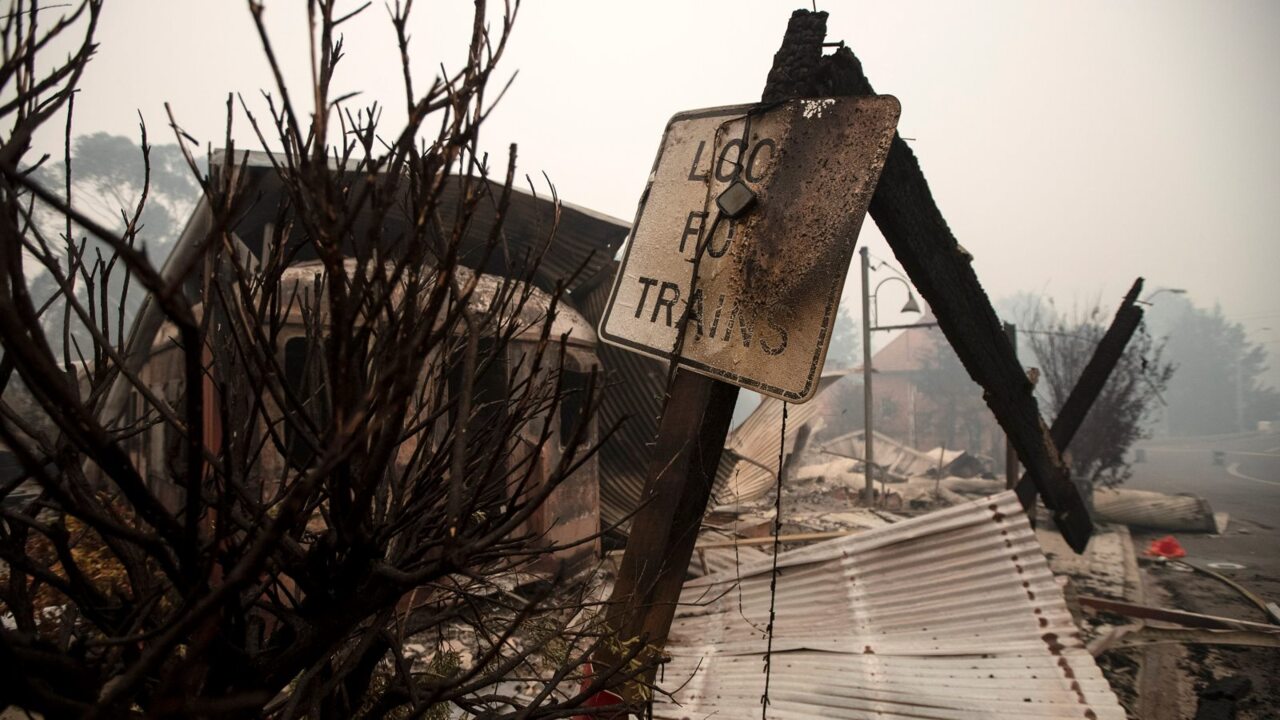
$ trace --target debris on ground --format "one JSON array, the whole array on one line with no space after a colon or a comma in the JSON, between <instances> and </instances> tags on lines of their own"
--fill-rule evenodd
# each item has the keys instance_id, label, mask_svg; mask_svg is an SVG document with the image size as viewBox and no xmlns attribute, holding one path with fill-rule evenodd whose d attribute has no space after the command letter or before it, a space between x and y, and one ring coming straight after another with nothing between
<instances>
[{"instance_id":1,"label":"debris on ground","mask_svg":"<svg viewBox=\"0 0 1280 720\"><path fill-rule=\"evenodd\" d=\"M1120 648L1172 643L1246 646L1268 648L1280 648L1280 626L1122 602L1080 595L1078 602L1089 609L1121 616L1133 620L1128 624L1112 627L1089 644L1089 651L1096 656Z\"/></svg>"},{"instance_id":2,"label":"debris on ground","mask_svg":"<svg viewBox=\"0 0 1280 720\"><path fill-rule=\"evenodd\" d=\"M1149 491L1111 488L1099 488L1093 492L1093 504L1096 517L1101 521L1174 532L1203 532L1220 534L1225 531L1227 520L1226 513L1215 514L1207 501L1203 498L1188 494L1173 495Z\"/></svg>"},{"instance_id":3,"label":"debris on ground","mask_svg":"<svg viewBox=\"0 0 1280 720\"><path fill-rule=\"evenodd\" d=\"M1100 525L1084 554L1078 554L1071 550L1062 537L1051 525L1040 523L1036 530L1037 537L1055 575L1070 581L1074 592L1121 601L1142 602L1144 597L1141 579L1130 533L1124 526Z\"/></svg>"},{"instance_id":4,"label":"debris on ground","mask_svg":"<svg viewBox=\"0 0 1280 720\"><path fill-rule=\"evenodd\" d=\"M877 465L884 469L890 477L901 479L914 476L946 476L973 477L983 472L988 464L981 458L962 450L951 450L941 447L921 451L886 435L873 431L873 453ZM865 457L865 431L858 430L823 442L820 447L820 451L832 456L861 460Z\"/></svg>"},{"instance_id":5,"label":"debris on ground","mask_svg":"<svg viewBox=\"0 0 1280 720\"><path fill-rule=\"evenodd\" d=\"M1186 556L1185 550L1177 540L1176 538L1170 535L1152 540L1144 553L1149 557L1154 557L1170 559L1182 558Z\"/></svg>"},{"instance_id":6,"label":"debris on ground","mask_svg":"<svg viewBox=\"0 0 1280 720\"><path fill-rule=\"evenodd\" d=\"M983 717L1068 717L1125 718L1124 711L1086 648L1015 495L1007 492L822 543L789 550L779 555L769 697L771 713L799 717L861 717L869 713L926 718ZM654 718L747 717L758 712L765 683L760 661L770 644L763 635L770 618L773 557L768 557L686 583L666 650L671 658L662 682L674 695L657 695Z\"/></svg>"},{"instance_id":7,"label":"debris on ground","mask_svg":"<svg viewBox=\"0 0 1280 720\"><path fill-rule=\"evenodd\" d=\"M1182 565L1188 552L1175 535L1141 535L1137 545L1129 530L1201 533L1212 539L1225 530L1225 513L1215 513L1201 497L1119 489L1098 489L1093 497L1100 524L1085 554L1074 553L1044 517L1036 533L1084 646L1099 654L1095 662L1129 718L1191 717L1212 683L1237 673L1254 679L1255 692L1235 705L1242 720L1271 718L1270 710L1280 706L1280 686L1257 690L1261 669L1243 669L1235 658L1271 653L1260 666L1280 675L1280 628L1272 629L1267 599L1230 589L1221 579L1239 568ZM832 452L830 442L793 445L787 459L782 501L781 559L844 543L860 543L887 531L885 526L914 522L1004 493L1004 480L974 473L965 453L941 450L922 452L877 434L877 456L886 466L876 468L873 507L865 507L866 468L861 458L861 434L841 438L843 452ZM772 485L742 498L721 491L701 535L687 588L732 575L739 584L729 596L736 598L759 582L758 568L772 564L775 499ZM727 672L723 681L694 676L689 690L702 694L701 710L734 708L733 702L760 699L740 687L748 681L741 658L704 647L714 677ZM1216 584L1215 595L1233 594L1233 610L1190 603L1164 586ZM792 648L791 667L802 667L810 660L805 650ZM713 700L708 694L716 682L738 683ZM1138 562L1149 555L1160 562L1144 570ZM1239 611L1240 604L1252 605L1259 616ZM764 467L760 467L755 485L764 486ZM721 490L745 487L744 483L726 483ZM1150 571L1158 566L1161 580L1153 582ZM869 684L847 692L856 694L874 686ZM754 616L744 607L741 621ZM805 685L804 693L821 692ZM794 571L784 566L782 578Z\"/></svg>"},{"instance_id":8,"label":"debris on ground","mask_svg":"<svg viewBox=\"0 0 1280 720\"><path fill-rule=\"evenodd\" d=\"M1254 605L1268 617L1270 622L1280 624L1280 607L1274 602L1268 601L1249 589L1232 579L1216 571L1216 569L1231 570L1245 570L1245 566L1234 563L1209 563L1207 568L1185 560L1178 564L1216 580L1231 588Z\"/></svg>"},{"instance_id":9,"label":"debris on ground","mask_svg":"<svg viewBox=\"0 0 1280 720\"><path fill-rule=\"evenodd\" d=\"M1249 695L1252 689L1252 682L1246 677L1232 676L1212 682L1200 695L1195 720L1235 720L1237 716L1237 704Z\"/></svg>"},{"instance_id":10,"label":"debris on ground","mask_svg":"<svg viewBox=\"0 0 1280 720\"><path fill-rule=\"evenodd\" d=\"M1218 681L1233 676L1248 677L1252 682L1254 691L1236 703L1237 720L1272 720L1280 715L1280 685L1274 681L1280 674L1280 652L1273 648L1193 644L1171 644L1151 647L1143 654L1162 663L1162 674L1148 681L1143 717L1193 717L1197 711L1197 696ZM1142 570L1152 604L1184 611L1257 623L1268 623L1269 616L1237 591L1206 575L1192 571L1182 562L1143 561ZM1165 698L1175 695L1181 699L1176 708L1166 707ZM1252 573L1242 571L1234 574L1241 580L1254 577Z\"/></svg>"}]
</instances>

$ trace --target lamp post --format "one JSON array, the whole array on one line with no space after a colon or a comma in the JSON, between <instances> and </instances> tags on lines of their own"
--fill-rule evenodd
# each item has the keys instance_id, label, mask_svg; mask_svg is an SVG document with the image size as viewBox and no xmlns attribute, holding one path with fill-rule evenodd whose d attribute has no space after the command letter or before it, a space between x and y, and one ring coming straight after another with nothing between
<instances>
[{"instance_id":1,"label":"lamp post","mask_svg":"<svg viewBox=\"0 0 1280 720\"><path fill-rule=\"evenodd\" d=\"M1178 288L1160 287L1149 294L1143 299L1137 302L1150 305L1155 297L1162 293L1168 292L1168 293L1181 295L1187 292L1185 288Z\"/></svg>"},{"instance_id":2,"label":"lamp post","mask_svg":"<svg viewBox=\"0 0 1280 720\"><path fill-rule=\"evenodd\" d=\"M864 401L864 447L865 503L867 507L872 507L874 499L873 460L873 432L872 415L873 408L871 366L872 353L870 340L871 322L869 295L869 251L865 246L860 249L861 257L862 300L862 333L863 359Z\"/></svg>"},{"instance_id":3,"label":"lamp post","mask_svg":"<svg viewBox=\"0 0 1280 720\"><path fill-rule=\"evenodd\" d=\"M1236 354L1235 371L1235 396L1236 425L1238 433L1245 431L1244 414L1244 395L1242 371L1242 363L1244 354L1243 349Z\"/></svg>"},{"instance_id":4,"label":"lamp post","mask_svg":"<svg viewBox=\"0 0 1280 720\"><path fill-rule=\"evenodd\" d=\"M892 276L880 281L873 292L870 288L869 277L871 271L869 251L865 246L861 248L862 312L863 375L864 385L864 449L865 501L868 508L874 504L874 442L873 419L872 365L871 332L875 330L885 330L903 327L932 327L937 323L928 323L906 326L873 327L873 318L871 304L884 284L895 279L907 287L908 299L901 312L920 313L920 308L906 280L897 276ZM875 314L875 320L878 324L878 305Z\"/></svg>"},{"instance_id":5,"label":"lamp post","mask_svg":"<svg viewBox=\"0 0 1280 720\"><path fill-rule=\"evenodd\" d=\"M1153 304L1153 299L1162 293L1167 293L1179 295L1184 295L1188 291L1184 288L1158 287L1143 299L1136 302L1149 306ZM1172 426L1171 413L1166 405L1163 415L1166 436L1172 435Z\"/></svg>"}]
</instances>

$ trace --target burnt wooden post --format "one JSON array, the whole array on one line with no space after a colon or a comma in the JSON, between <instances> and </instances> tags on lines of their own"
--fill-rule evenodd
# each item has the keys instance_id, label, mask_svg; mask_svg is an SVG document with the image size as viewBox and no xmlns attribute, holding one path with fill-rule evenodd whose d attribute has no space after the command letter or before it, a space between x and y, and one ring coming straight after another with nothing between
<instances>
[{"instance_id":1,"label":"burnt wooden post","mask_svg":"<svg viewBox=\"0 0 1280 720\"><path fill-rule=\"evenodd\" d=\"M984 388L984 398L1004 429L1068 544L1082 553L1093 530L1089 513L1043 423L1031 386L971 265L971 257L957 242L935 202L913 151L896 134L870 207L870 213L911 280L931 306L941 328L971 377ZM875 94L856 56L848 47L842 47L822 60L823 95L854 96Z\"/></svg>"},{"instance_id":2,"label":"burnt wooden post","mask_svg":"<svg viewBox=\"0 0 1280 720\"><path fill-rule=\"evenodd\" d=\"M677 369L659 426L641 507L632 520L630 534L606 616L607 626L618 642L597 658L601 667L615 667L638 641L654 651L639 654L639 662L652 663L668 632L710 495L739 391L739 387L682 369ZM641 692L627 693L628 702L642 699ZM652 681L651 673L638 680Z\"/></svg>"},{"instance_id":3,"label":"burnt wooden post","mask_svg":"<svg viewBox=\"0 0 1280 720\"><path fill-rule=\"evenodd\" d=\"M599 673L617 667L641 645L636 661L651 666L624 689L624 700L632 704L646 699L645 685L653 681L653 667L668 633L711 492L738 393L739 387L682 369L676 369L664 408L640 509L633 518L626 549L606 614L607 628L617 642L604 645L595 657ZM811 95L825 37L826 13L797 13L792 16L767 80L762 102L772 102Z\"/></svg>"},{"instance_id":4,"label":"burnt wooden post","mask_svg":"<svg viewBox=\"0 0 1280 720\"><path fill-rule=\"evenodd\" d=\"M1089 410L1106 385L1112 371L1123 355L1125 348L1140 324L1143 316L1143 310L1137 305L1144 279L1138 278L1122 302L1109 328L1103 336L1052 425L1049 434L1059 451L1065 451L1087 416ZM1036 494L1034 485L1024 476L1017 485L1018 496L1024 508L1030 512L1034 511Z\"/></svg>"}]
</instances>

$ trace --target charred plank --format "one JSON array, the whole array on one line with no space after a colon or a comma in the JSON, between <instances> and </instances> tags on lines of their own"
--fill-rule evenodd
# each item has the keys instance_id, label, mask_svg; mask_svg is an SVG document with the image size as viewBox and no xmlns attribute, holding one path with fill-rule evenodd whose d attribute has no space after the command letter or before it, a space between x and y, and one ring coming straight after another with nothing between
<instances>
[{"instance_id":1,"label":"charred plank","mask_svg":"<svg viewBox=\"0 0 1280 720\"><path fill-rule=\"evenodd\" d=\"M1050 436L1060 452L1065 451L1084 421L1090 408L1101 393L1111 373L1123 355L1125 348L1140 324L1143 316L1143 310L1136 304L1143 285L1143 278L1138 278L1122 302L1110 326L1100 341L1092 356L1050 428ZM1030 510L1034 507L1036 486L1024 475L1017 485L1017 493L1024 508Z\"/></svg>"},{"instance_id":2,"label":"charred plank","mask_svg":"<svg viewBox=\"0 0 1280 720\"><path fill-rule=\"evenodd\" d=\"M973 258L960 246L935 202L913 151L896 134L869 212L917 289L932 307L940 327L971 377L984 388L984 398L1008 436L1065 539L1076 552L1082 552L1092 534L1092 524L1084 502L1073 483L1041 417L1032 387L970 263ZM850 49L844 46L822 60L819 91L836 97L875 94L857 58Z\"/></svg>"}]
</instances>

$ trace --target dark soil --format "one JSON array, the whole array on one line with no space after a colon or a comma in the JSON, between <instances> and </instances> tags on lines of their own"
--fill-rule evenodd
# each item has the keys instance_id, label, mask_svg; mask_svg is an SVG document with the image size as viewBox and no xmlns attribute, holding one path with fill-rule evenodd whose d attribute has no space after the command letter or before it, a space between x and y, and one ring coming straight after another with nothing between
<instances>
[{"instance_id":1,"label":"dark soil","mask_svg":"<svg viewBox=\"0 0 1280 720\"><path fill-rule=\"evenodd\" d=\"M1236 720L1274 720L1280 717L1280 649L1206 645L1190 645L1180 668L1192 684L1196 695L1203 699L1207 690L1216 683L1232 678L1248 679L1249 691L1235 703ZM1264 613L1233 589L1214 579L1198 573L1183 572L1156 564L1146 564L1144 570L1173 600L1173 607L1183 610L1256 622L1270 622ZM1274 586L1265 579L1253 579L1249 570L1237 572L1232 579L1248 588L1255 584Z\"/></svg>"}]
</instances>

